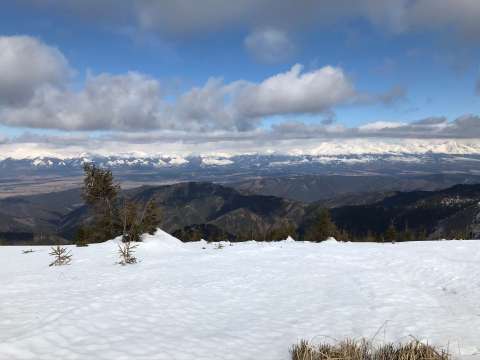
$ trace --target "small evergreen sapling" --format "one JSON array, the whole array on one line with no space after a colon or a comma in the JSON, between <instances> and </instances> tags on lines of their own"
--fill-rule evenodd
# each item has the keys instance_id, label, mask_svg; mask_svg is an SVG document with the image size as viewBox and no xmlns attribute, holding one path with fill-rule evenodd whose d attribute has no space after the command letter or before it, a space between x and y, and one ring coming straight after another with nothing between
<instances>
[{"instance_id":1,"label":"small evergreen sapling","mask_svg":"<svg viewBox=\"0 0 480 360\"><path fill-rule=\"evenodd\" d=\"M124 242L118 245L118 251L120 258L119 264L122 265L134 264L138 261L134 255L135 250L138 245L136 244L132 244L129 240L128 242Z\"/></svg>"},{"instance_id":2,"label":"small evergreen sapling","mask_svg":"<svg viewBox=\"0 0 480 360\"><path fill-rule=\"evenodd\" d=\"M72 255L68 249L59 245L55 246L57 247L52 247L50 253L48 254L54 257L54 261L49 264L49 266L59 266L66 265L70 264Z\"/></svg>"}]
</instances>

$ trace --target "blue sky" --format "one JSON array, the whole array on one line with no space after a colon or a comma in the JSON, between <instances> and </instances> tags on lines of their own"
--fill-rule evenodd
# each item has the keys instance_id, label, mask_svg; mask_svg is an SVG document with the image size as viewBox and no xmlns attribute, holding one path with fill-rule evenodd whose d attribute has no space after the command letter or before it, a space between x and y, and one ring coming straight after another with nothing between
<instances>
[{"instance_id":1,"label":"blue sky","mask_svg":"<svg viewBox=\"0 0 480 360\"><path fill-rule=\"evenodd\" d=\"M479 76L479 45L480 25L476 25L476 15L480 15L480 5L468 0L391 0L387 1L361 0L349 8L340 6L334 1L319 1L318 6L309 1L240 1L237 5L211 0L202 4L192 0L158 1L153 8L149 0L125 0L120 7L111 1L49 1L21 0L4 5L0 14L0 35L11 50L26 37L36 42L29 47L34 69L45 65L36 63L36 51L52 52L55 47L67 62L68 77L60 80L46 77L44 82L55 89L65 102L75 102L70 93L84 93L88 77L99 80L91 87L117 86L117 79L105 79L101 74L122 77L134 71L144 77L124 86L136 86L160 98L145 103L111 104L128 110L129 118L96 120L91 118L99 110L82 97L82 109L62 108L58 103L38 105L45 84L34 81L35 93L19 97L4 90L0 92L8 101L0 104L0 136L13 142L24 133L60 137L75 134L88 137L100 133L167 132L189 133L220 132L236 134L248 131L269 131L270 124L301 123L314 127L319 137L331 136L328 127L356 128L373 122L396 123L406 126L430 117L446 117L443 128L455 127L451 137L461 136L457 119L465 116L476 117L480 111L480 98L475 90ZM306 83L299 82L290 94L301 98L283 107L286 82L275 84L275 94L260 86L265 80L290 71L295 64L303 65L300 75L313 73L331 66L345 83L341 90L336 87L337 79L314 95L317 87L301 89ZM179 98L205 86L213 78L223 80L212 90L208 90L193 110L180 103ZM9 81L25 82L23 75L12 79L13 73L23 69L2 67L0 47L0 81L4 72ZM268 100L266 104L257 99L244 100L249 92ZM408 128L408 137L426 137ZM324 99L336 91L343 92L334 99ZM171 104L167 113L155 108ZM59 120L41 121L45 114ZM140 125L136 113L145 113ZM273 4L288 10L271 10ZM248 82L248 86L236 84L241 80ZM324 75L314 77L320 84ZM211 102L213 106L198 108ZM102 106L109 107L107 99Z\"/></svg>"}]
</instances>

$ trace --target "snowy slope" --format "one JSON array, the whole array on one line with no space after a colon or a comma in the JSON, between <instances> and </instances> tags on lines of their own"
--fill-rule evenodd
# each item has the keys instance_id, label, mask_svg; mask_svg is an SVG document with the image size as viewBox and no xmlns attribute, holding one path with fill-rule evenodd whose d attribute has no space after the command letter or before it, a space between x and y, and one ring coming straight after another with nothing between
<instances>
[{"instance_id":1,"label":"snowy slope","mask_svg":"<svg viewBox=\"0 0 480 360\"><path fill-rule=\"evenodd\" d=\"M456 241L386 244L358 244L330 241L319 244L286 241L275 243L245 242L219 248L217 244L195 243L184 244L161 231L140 245L137 253L141 263L123 267L116 264L116 245L114 241L82 248L71 247L74 257L72 265L49 269L48 247L35 247L33 253L22 255L20 247L0 247L0 359L63 359L149 359L257 359L270 360L289 359L288 347L301 338L320 340L377 335L376 340L408 341L410 335L439 344L449 344L450 350L460 358L480 358L480 242Z\"/></svg>"}]
</instances>

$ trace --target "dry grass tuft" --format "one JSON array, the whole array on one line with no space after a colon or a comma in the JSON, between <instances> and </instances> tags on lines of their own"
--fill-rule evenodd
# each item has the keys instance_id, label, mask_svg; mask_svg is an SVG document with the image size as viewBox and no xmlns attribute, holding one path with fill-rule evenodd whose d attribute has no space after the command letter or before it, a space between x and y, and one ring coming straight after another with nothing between
<instances>
[{"instance_id":1,"label":"dry grass tuft","mask_svg":"<svg viewBox=\"0 0 480 360\"><path fill-rule=\"evenodd\" d=\"M364 339L358 341L350 339L348 339L334 345L327 344L313 345L304 340L293 346L291 350L292 360L450 360L451 357L447 351L434 348L434 347L416 340L410 342L405 344L392 344L392 343L376 346Z\"/></svg>"}]
</instances>

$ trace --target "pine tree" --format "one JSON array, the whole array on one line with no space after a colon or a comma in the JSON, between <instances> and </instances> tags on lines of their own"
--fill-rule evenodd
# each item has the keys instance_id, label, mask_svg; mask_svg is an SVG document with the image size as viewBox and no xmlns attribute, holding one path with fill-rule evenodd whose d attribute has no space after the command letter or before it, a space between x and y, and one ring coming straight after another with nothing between
<instances>
[{"instance_id":1,"label":"pine tree","mask_svg":"<svg viewBox=\"0 0 480 360\"><path fill-rule=\"evenodd\" d=\"M414 239L414 233L409 229L408 222L405 224L405 228L404 231L402 235L402 240L407 241L413 241Z\"/></svg>"},{"instance_id":2,"label":"pine tree","mask_svg":"<svg viewBox=\"0 0 480 360\"><path fill-rule=\"evenodd\" d=\"M141 222L142 232L147 234L153 235L156 231L160 222L160 211L157 206L154 199L150 199L145 206L144 214Z\"/></svg>"},{"instance_id":3,"label":"pine tree","mask_svg":"<svg viewBox=\"0 0 480 360\"><path fill-rule=\"evenodd\" d=\"M267 232L264 237L264 240L269 241L275 241L284 240L288 238L289 237L291 237L295 239L297 238L297 234L295 226L291 224L285 224L285 225L277 227Z\"/></svg>"},{"instance_id":4,"label":"pine tree","mask_svg":"<svg viewBox=\"0 0 480 360\"><path fill-rule=\"evenodd\" d=\"M323 241L331 237L337 236L338 232L336 225L333 222L331 218L330 213L327 209L321 209L317 215L316 220L313 224L307 231L305 235L305 240L310 241Z\"/></svg>"},{"instance_id":5,"label":"pine tree","mask_svg":"<svg viewBox=\"0 0 480 360\"><path fill-rule=\"evenodd\" d=\"M153 235L157 229L160 219L159 211L153 199L145 204L141 211L138 203L130 200L124 200L124 204L122 210L120 211L120 215L122 222L123 234L122 238L123 242L137 241L141 241L142 234L147 233Z\"/></svg>"},{"instance_id":6,"label":"pine tree","mask_svg":"<svg viewBox=\"0 0 480 360\"><path fill-rule=\"evenodd\" d=\"M337 229L336 234L334 235L337 240L344 242L351 241L355 239L347 230L341 229Z\"/></svg>"},{"instance_id":7,"label":"pine tree","mask_svg":"<svg viewBox=\"0 0 480 360\"><path fill-rule=\"evenodd\" d=\"M92 208L94 212L94 223L92 227L91 239L96 242L105 241L114 237L119 233L118 224L118 211L115 204L120 189L119 185L114 183L113 175L110 170L98 167L94 164L85 163L84 166L84 176L83 198L88 206Z\"/></svg>"},{"instance_id":8,"label":"pine tree","mask_svg":"<svg viewBox=\"0 0 480 360\"><path fill-rule=\"evenodd\" d=\"M371 231L372 230L368 230L366 235L365 240L367 242L375 242L379 240Z\"/></svg>"},{"instance_id":9,"label":"pine tree","mask_svg":"<svg viewBox=\"0 0 480 360\"><path fill-rule=\"evenodd\" d=\"M397 234L393 221L387 229L384 236L385 241L394 242L395 242L397 238Z\"/></svg>"},{"instance_id":10,"label":"pine tree","mask_svg":"<svg viewBox=\"0 0 480 360\"><path fill-rule=\"evenodd\" d=\"M428 238L428 234L425 228L423 228L417 232L416 235L416 240L427 240Z\"/></svg>"},{"instance_id":11,"label":"pine tree","mask_svg":"<svg viewBox=\"0 0 480 360\"><path fill-rule=\"evenodd\" d=\"M88 246L89 233L89 229L87 226L83 225L79 227L75 236L75 243L77 247L81 247Z\"/></svg>"},{"instance_id":12,"label":"pine tree","mask_svg":"<svg viewBox=\"0 0 480 360\"><path fill-rule=\"evenodd\" d=\"M120 212L122 223L122 241L126 243L133 241L139 241L141 234L139 230L138 207L136 203L128 200L123 200L123 206Z\"/></svg>"},{"instance_id":13,"label":"pine tree","mask_svg":"<svg viewBox=\"0 0 480 360\"><path fill-rule=\"evenodd\" d=\"M123 203L117 198L121 190L119 185L114 183L113 175L111 171L97 166L93 164L84 164L84 176L83 198L85 202L93 211L93 223L87 226L82 226L78 231L76 240L77 246L82 246L90 242L102 242L116 237L122 235L123 242L137 241L141 241L142 234L146 233L153 234L156 230L160 221L160 214L154 199L148 200L143 207L136 201L123 199Z\"/></svg>"}]
</instances>

